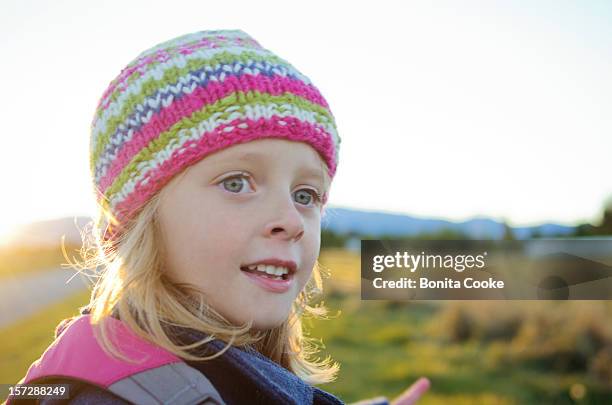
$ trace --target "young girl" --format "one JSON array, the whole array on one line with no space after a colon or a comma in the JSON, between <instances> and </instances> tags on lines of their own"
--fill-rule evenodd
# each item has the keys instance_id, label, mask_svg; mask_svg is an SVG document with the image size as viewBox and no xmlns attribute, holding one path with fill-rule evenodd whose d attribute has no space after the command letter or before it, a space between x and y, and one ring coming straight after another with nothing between
<instances>
[{"instance_id":1,"label":"young girl","mask_svg":"<svg viewBox=\"0 0 612 405\"><path fill-rule=\"evenodd\" d=\"M302 331L302 316L325 316L325 307L308 305L321 290L321 274L318 264L321 219L338 162L340 141L332 113L325 99L308 78L239 29L191 33L160 44L138 55L111 83L101 98L92 124L90 162L100 212L91 233L95 238L93 255L85 255L84 268L102 268L89 303L77 317L67 319L58 326L55 340L19 383L68 384L70 403L275 404L342 404L338 398L312 385L333 381L339 369L339 364L311 359L318 352ZM410 405L427 389L428 381L422 378L393 403ZM385 397L361 401L365 404L389 404Z\"/></svg>"}]
</instances>

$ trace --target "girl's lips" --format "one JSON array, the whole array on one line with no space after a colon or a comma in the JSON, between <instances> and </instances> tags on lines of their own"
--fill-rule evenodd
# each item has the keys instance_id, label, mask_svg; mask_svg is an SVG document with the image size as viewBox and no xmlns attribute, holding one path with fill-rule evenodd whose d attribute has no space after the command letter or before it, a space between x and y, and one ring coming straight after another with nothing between
<instances>
[{"instance_id":1,"label":"girl's lips","mask_svg":"<svg viewBox=\"0 0 612 405\"><path fill-rule=\"evenodd\" d=\"M252 281L264 289L268 291L277 293L281 293L285 292L289 290L293 282L294 276L293 274L288 274L286 279L277 280L266 277L267 276L260 275L255 272L249 272L242 270L240 271L247 276Z\"/></svg>"}]
</instances>

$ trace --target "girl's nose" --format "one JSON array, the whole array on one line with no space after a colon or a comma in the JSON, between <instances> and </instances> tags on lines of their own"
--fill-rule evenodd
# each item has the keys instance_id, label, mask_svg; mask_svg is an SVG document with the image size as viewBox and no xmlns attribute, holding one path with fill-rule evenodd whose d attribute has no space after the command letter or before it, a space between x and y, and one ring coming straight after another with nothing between
<instances>
[{"instance_id":1,"label":"girl's nose","mask_svg":"<svg viewBox=\"0 0 612 405\"><path fill-rule=\"evenodd\" d=\"M278 209L273 209L274 219L270 221L266 224L265 231L266 236L288 240L293 240L297 241L301 239L304 233L304 224L302 216L293 203L279 204Z\"/></svg>"}]
</instances>

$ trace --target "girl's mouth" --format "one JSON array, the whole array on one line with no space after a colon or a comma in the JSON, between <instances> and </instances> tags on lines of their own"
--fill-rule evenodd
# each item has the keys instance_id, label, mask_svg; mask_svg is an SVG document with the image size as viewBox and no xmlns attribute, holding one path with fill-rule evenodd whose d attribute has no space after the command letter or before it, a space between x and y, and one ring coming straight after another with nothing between
<instances>
[{"instance_id":1,"label":"girl's mouth","mask_svg":"<svg viewBox=\"0 0 612 405\"><path fill-rule=\"evenodd\" d=\"M241 270L246 272L258 275L275 280L287 280L291 276L287 273L288 274L276 275L271 274L261 271L257 270L253 270L243 266Z\"/></svg>"},{"instance_id":2,"label":"girl's mouth","mask_svg":"<svg viewBox=\"0 0 612 405\"><path fill-rule=\"evenodd\" d=\"M245 267L240 267L241 271L251 280L266 290L279 293L287 291L290 288L293 281L293 273L289 273L281 275L273 275L262 271L249 269Z\"/></svg>"}]
</instances>

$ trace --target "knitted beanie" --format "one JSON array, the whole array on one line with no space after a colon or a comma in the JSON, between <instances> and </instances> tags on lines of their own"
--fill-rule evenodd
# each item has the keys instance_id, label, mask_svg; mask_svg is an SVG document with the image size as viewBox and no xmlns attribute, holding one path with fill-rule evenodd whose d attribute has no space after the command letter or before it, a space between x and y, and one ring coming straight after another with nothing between
<instances>
[{"instance_id":1,"label":"knitted beanie","mask_svg":"<svg viewBox=\"0 0 612 405\"><path fill-rule=\"evenodd\" d=\"M278 138L309 143L319 154L326 164L329 177L333 178L337 167L340 142L334 118L326 101L309 79L290 64L262 46L242 30L210 30L187 34L159 44L143 52L130 62L110 84L99 101L91 127L90 150L90 166L98 203L111 217L112 234L118 235L121 227L134 217L146 202L179 172L210 154L233 145L263 138Z\"/></svg>"}]
</instances>

